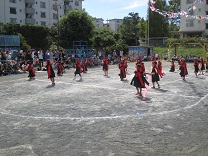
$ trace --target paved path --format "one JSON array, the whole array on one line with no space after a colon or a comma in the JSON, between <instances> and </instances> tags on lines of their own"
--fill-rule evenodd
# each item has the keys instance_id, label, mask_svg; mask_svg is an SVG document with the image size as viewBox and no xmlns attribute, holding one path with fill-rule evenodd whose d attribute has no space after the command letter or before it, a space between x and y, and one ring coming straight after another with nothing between
<instances>
[{"instance_id":1,"label":"paved path","mask_svg":"<svg viewBox=\"0 0 208 156\"><path fill-rule=\"evenodd\" d=\"M178 71L174 73L168 73L170 62L163 62L164 71L166 75L160 82L161 88L153 89L149 87L143 91L144 97L135 96L136 91L134 87L130 85L134 70L135 63L129 64L129 73L126 81L120 81L118 75L119 71L116 65L110 66L109 77L107 78L103 76L102 67L90 68L87 74L83 74L83 81L73 80L73 75L74 69L70 69L61 77L56 77L56 86L52 88L45 72L37 73L36 81L28 81L27 74L18 75L14 76L0 77L0 95L1 99L0 106L0 156L168 156L208 156L208 73L199 76L199 78L194 78L193 65L189 63L188 68L189 74L185 82L181 80ZM150 70L151 62L145 62L146 69Z\"/></svg>"}]
</instances>

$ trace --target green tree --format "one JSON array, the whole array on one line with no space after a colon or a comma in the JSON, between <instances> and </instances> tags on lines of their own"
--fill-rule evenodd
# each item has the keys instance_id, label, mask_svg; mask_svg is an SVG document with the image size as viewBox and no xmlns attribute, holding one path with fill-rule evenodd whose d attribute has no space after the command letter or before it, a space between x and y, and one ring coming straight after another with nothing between
<instances>
[{"instance_id":1,"label":"green tree","mask_svg":"<svg viewBox=\"0 0 208 156\"><path fill-rule=\"evenodd\" d=\"M87 41L89 42L93 35L93 31L95 28L94 24L93 23L93 18L86 13L85 11L79 10L71 10L66 13L66 15L61 18L59 23L60 29L60 45L65 48L72 47L73 40L74 41Z\"/></svg>"},{"instance_id":2,"label":"green tree","mask_svg":"<svg viewBox=\"0 0 208 156\"><path fill-rule=\"evenodd\" d=\"M93 47L94 48L97 50L101 49L109 51L107 50L109 50L115 45L116 41L114 37L114 32L110 30L104 28L102 29L95 29L93 39L92 37Z\"/></svg>"},{"instance_id":3,"label":"green tree","mask_svg":"<svg viewBox=\"0 0 208 156\"><path fill-rule=\"evenodd\" d=\"M49 46L48 38L49 34L49 28L47 27L31 25L24 25L8 23L3 25L3 28L2 28L5 35L17 35L18 33L23 34L21 35L25 37L25 39L29 45L31 45L32 49L33 48L39 49L37 48L47 49Z\"/></svg>"},{"instance_id":4,"label":"green tree","mask_svg":"<svg viewBox=\"0 0 208 156\"><path fill-rule=\"evenodd\" d=\"M140 34L140 38L146 38L147 36L147 21L146 21L142 18L140 21L139 26Z\"/></svg>"},{"instance_id":5,"label":"green tree","mask_svg":"<svg viewBox=\"0 0 208 156\"><path fill-rule=\"evenodd\" d=\"M138 45L138 39L140 38L141 34L139 25L140 21L140 18L138 13L129 13L129 16L125 17L124 16L123 23L119 28L119 31L124 39L125 39L128 44L130 45L132 44L132 40L134 41L133 44L134 45Z\"/></svg>"},{"instance_id":6,"label":"green tree","mask_svg":"<svg viewBox=\"0 0 208 156\"><path fill-rule=\"evenodd\" d=\"M163 16L157 13L158 12L150 11L149 14L149 35L150 39L152 37L168 37L169 35L169 26L168 19L165 15ZM155 8L162 10L166 10L167 5L166 4L166 0L157 0L155 4Z\"/></svg>"},{"instance_id":7,"label":"green tree","mask_svg":"<svg viewBox=\"0 0 208 156\"><path fill-rule=\"evenodd\" d=\"M32 48L30 47L32 46L28 45L27 40L26 42L24 35L23 37L20 33L18 34L20 37L20 48L25 51L27 51L27 50Z\"/></svg>"},{"instance_id":8,"label":"green tree","mask_svg":"<svg viewBox=\"0 0 208 156\"><path fill-rule=\"evenodd\" d=\"M180 12L180 7L181 9L180 5L180 1L182 0L169 0L168 3L169 1L169 6L167 8L169 13L176 13ZM171 18L169 19L171 24L173 25L173 24L177 26L178 26L178 30L179 30L180 20L180 16L176 16L175 18Z\"/></svg>"}]
</instances>

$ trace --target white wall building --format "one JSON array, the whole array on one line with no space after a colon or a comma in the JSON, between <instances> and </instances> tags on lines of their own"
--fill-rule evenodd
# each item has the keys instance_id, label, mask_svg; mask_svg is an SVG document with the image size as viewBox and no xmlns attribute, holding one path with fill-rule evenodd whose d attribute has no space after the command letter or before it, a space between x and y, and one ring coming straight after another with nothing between
<instances>
[{"instance_id":1,"label":"white wall building","mask_svg":"<svg viewBox=\"0 0 208 156\"><path fill-rule=\"evenodd\" d=\"M191 6L195 6L197 8L192 10L190 8L189 13L189 17L181 16L180 28L179 32L180 34L180 38L183 38L195 35L198 35L204 37L208 37L208 19L200 19L200 17L204 17L208 16L208 0L205 0L204 3L199 3L195 1L197 0L181 0L181 11L188 10Z\"/></svg>"},{"instance_id":2,"label":"white wall building","mask_svg":"<svg viewBox=\"0 0 208 156\"><path fill-rule=\"evenodd\" d=\"M51 26L57 23L57 19L64 15L66 12L73 9L80 10L82 9L82 1L84 0L0 0L0 22L4 23L8 23L29 24L34 24L47 26Z\"/></svg>"},{"instance_id":3,"label":"white wall building","mask_svg":"<svg viewBox=\"0 0 208 156\"><path fill-rule=\"evenodd\" d=\"M103 28L104 27L104 23L102 22L105 21L101 18L93 18L93 23L95 24L96 28Z\"/></svg>"},{"instance_id":4,"label":"white wall building","mask_svg":"<svg viewBox=\"0 0 208 156\"><path fill-rule=\"evenodd\" d=\"M119 26L123 23L123 19L110 19L109 21L108 19L109 29L110 29L116 32L118 31Z\"/></svg>"},{"instance_id":5,"label":"white wall building","mask_svg":"<svg viewBox=\"0 0 208 156\"><path fill-rule=\"evenodd\" d=\"M94 18L93 23L95 24L96 28L107 28L115 32L117 32L119 27L123 22L123 19L113 19L107 20L107 23L103 23L104 20L101 18Z\"/></svg>"}]
</instances>

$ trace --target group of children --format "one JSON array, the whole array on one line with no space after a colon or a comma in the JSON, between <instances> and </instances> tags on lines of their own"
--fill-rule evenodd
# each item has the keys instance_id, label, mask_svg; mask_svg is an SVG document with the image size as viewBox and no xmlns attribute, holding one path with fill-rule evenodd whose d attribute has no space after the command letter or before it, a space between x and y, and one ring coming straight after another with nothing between
<instances>
[{"instance_id":1,"label":"group of children","mask_svg":"<svg viewBox=\"0 0 208 156\"><path fill-rule=\"evenodd\" d=\"M152 68L150 73L148 73L145 71L145 67L143 62L142 61L141 57L140 56L137 60L136 67L135 67L136 69L134 73L135 73L134 77L132 79L130 84L136 87L137 93L135 93L141 96L142 96L142 88L146 88L145 84L149 86L149 81L148 83L147 79L146 75L148 74L151 75L152 83L152 88L155 88L155 82L157 85L159 89L160 87L159 83L160 79L165 75L162 72L162 64L160 60L156 61L157 60L153 58L152 61Z\"/></svg>"},{"instance_id":2,"label":"group of children","mask_svg":"<svg viewBox=\"0 0 208 156\"><path fill-rule=\"evenodd\" d=\"M199 61L196 57L194 60L194 72L196 79L200 74L204 75L205 65L206 63L206 70L208 73L208 56L206 62L204 62L203 58L200 58ZM181 60L178 60L178 64L180 72L180 74L183 80L185 80L186 75L188 75L187 65L185 59L182 58ZM175 65L173 60L171 63L170 71L169 69L170 72L175 72Z\"/></svg>"},{"instance_id":3,"label":"group of children","mask_svg":"<svg viewBox=\"0 0 208 156\"><path fill-rule=\"evenodd\" d=\"M160 87L160 83L159 85L160 77L161 79L164 75L162 71L162 64L160 60L157 61L155 58L152 58L152 68L150 73L149 71L149 73L145 71L145 67L141 57L138 57L136 63L134 75L132 79L130 84L136 87L136 90L138 95L142 96L142 88L146 88L145 84L149 86L149 82L147 80L147 74L151 75L152 84L152 88L156 88L155 87L156 84L159 89ZM76 78L77 73L80 77L80 81L82 78L81 72L86 73L87 71L87 65L85 61L86 60L79 61L79 59L76 59L76 69L74 73L74 81ZM118 66L120 70L119 76L121 81L126 77L128 64L127 63L127 59L122 57L119 61ZM48 79L50 79L52 83L52 85L55 85L55 73L52 66L52 62L48 59L46 62L46 68L48 75ZM187 67L185 59L180 59L182 60L178 61L180 73L180 75L184 81L187 74L188 75ZM205 70L204 62L202 58L200 58L200 64L197 59L195 59L194 64L194 68L195 75L197 78L199 70L203 75L203 70ZM36 75L32 65L32 62L29 62L28 69L30 81L34 79ZM102 59L103 72L104 70L104 76L108 76L108 68L109 64L107 58ZM57 75L61 76L63 73L63 67L60 61L57 64ZM175 70L175 65L173 60L171 63L170 72L174 72ZM207 57L206 63L206 67L208 70L208 59Z\"/></svg>"}]
</instances>

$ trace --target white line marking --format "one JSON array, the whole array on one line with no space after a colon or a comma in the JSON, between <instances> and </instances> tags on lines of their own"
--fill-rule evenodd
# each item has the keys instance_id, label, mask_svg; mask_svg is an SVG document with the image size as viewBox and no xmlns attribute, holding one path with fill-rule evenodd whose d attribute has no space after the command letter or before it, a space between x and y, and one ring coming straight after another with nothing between
<instances>
[{"instance_id":1,"label":"white line marking","mask_svg":"<svg viewBox=\"0 0 208 156\"><path fill-rule=\"evenodd\" d=\"M98 117L59 117L41 116L43 117L37 116L33 116L17 115L9 113L1 112L0 113L0 114L15 117L29 119L34 119L38 120L42 119L49 120L78 120L82 121L99 120L107 120L120 119L133 118L137 117L138 119L138 115L133 114L129 115L112 116ZM165 115L178 112L183 110L187 110L192 108L198 105L204 100L208 97L208 93L206 96L202 97L199 101L192 105L179 109L169 111L165 111L157 113L147 113L142 116L152 116Z\"/></svg>"}]
</instances>

